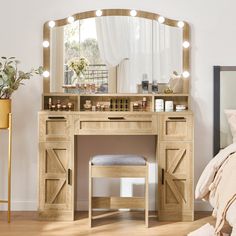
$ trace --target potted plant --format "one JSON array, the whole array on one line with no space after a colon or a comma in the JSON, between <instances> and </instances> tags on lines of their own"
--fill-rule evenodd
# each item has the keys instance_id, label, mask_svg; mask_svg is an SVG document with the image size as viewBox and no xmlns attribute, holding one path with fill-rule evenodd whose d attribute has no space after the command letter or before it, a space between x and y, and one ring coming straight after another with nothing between
<instances>
[{"instance_id":1,"label":"potted plant","mask_svg":"<svg viewBox=\"0 0 236 236\"><path fill-rule=\"evenodd\" d=\"M0 129L7 128L9 127L9 114L11 111L11 97L13 93L14 92L22 85L24 80L29 80L34 74L38 74L41 75L43 71L42 66L37 69L32 69L28 72L25 72L18 70L18 66L19 62L15 57L5 58L7 57L1 57L0 60Z\"/></svg>"}]
</instances>

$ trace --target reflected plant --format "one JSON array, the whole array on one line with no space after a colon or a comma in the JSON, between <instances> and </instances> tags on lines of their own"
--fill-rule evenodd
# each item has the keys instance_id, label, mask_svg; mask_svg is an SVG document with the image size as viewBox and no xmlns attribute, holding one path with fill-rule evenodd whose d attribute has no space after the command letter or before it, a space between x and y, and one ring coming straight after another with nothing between
<instances>
[{"instance_id":1,"label":"reflected plant","mask_svg":"<svg viewBox=\"0 0 236 236\"><path fill-rule=\"evenodd\" d=\"M20 62L14 57L8 57L10 58L5 57L1 57L0 62L0 99L10 99L14 91L15 91L22 85L24 85L23 81L25 80L29 80L34 74L40 75L43 73L43 69L44 68L40 67L37 69L32 69L28 72L25 72L18 70L18 65Z\"/></svg>"},{"instance_id":2,"label":"reflected plant","mask_svg":"<svg viewBox=\"0 0 236 236\"><path fill-rule=\"evenodd\" d=\"M76 74L79 79L81 75L84 75L84 73L87 69L89 65L89 63L87 59L83 57L79 58L75 58L71 59L68 63L68 67L73 70ZM74 82L73 80L72 84Z\"/></svg>"}]
</instances>

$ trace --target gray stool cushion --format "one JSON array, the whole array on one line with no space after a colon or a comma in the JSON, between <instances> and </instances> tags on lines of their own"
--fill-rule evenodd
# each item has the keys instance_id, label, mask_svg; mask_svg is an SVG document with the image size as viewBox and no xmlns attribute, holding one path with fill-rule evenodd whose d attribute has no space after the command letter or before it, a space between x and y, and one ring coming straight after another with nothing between
<instances>
[{"instance_id":1,"label":"gray stool cushion","mask_svg":"<svg viewBox=\"0 0 236 236\"><path fill-rule=\"evenodd\" d=\"M93 165L104 166L117 165L140 166L146 165L146 161L144 157L136 155L98 155L93 157L92 156L91 163Z\"/></svg>"}]
</instances>

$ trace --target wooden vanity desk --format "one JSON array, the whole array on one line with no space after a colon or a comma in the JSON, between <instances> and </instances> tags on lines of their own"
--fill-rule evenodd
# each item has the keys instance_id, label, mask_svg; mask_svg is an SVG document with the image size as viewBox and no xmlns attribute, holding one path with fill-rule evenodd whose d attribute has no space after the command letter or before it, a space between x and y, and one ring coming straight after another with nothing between
<instances>
[{"instance_id":1,"label":"wooden vanity desk","mask_svg":"<svg viewBox=\"0 0 236 236\"><path fill-rule=\"evenodd\" d=\"M171 100L176 104L183 104L188 105L188 94L123 94L101 95L91 94L85 95L48 93L43 95L42 111L39 112L39 214L41 219L60 220L73 220L74 216L76 197L76 178L77 178L75 166L76 158L76 149L75 136L80 135L157 135L156 151L156 155L158 167L157 208L159 220L169 220L189 221L193 220L193 116L192 112L188 110L181 112L154 112L154 103L156 98L161 98ZM129 102L129 111L83 111L83 104L88 98L93 103L98 102L108 102L112 97L117 98L126 97ZM63 103L73 102L74 106L74 111L48 111L48 101L50 97L54 103L58 99ZM142 100L143 96L147 98L148 104L146 111L132 111L132 102Z\"/></svg>"}]
</instances>

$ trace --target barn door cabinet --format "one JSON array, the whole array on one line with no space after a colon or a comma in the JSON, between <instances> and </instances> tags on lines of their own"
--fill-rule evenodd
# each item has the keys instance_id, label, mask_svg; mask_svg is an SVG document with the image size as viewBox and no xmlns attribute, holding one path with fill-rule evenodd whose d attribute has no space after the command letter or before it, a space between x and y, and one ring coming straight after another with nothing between
<instances>
[{"instance_id":1,"label":"barn door cabinet","mask_svg":"<svg viewBox=\"0 0 236 236\"><path fill-rule=\"evenodd\" d=\"M72 138L69 132L72 124L70 123L71 117L68 115L64 116L62 115L58 116L56 115L52 116L42 115L38 117L40 126L39 135L40 142L39 143L39 215L41 219L60 220L74 220L74 205L73 207L74 197L73 195L74 191L74 175L73 170L74 164L73 145Z\"/></svg>"},{"instance_id":2,"label":"barn door cabinet","mask_svg":"<svg viewBox=\"0 0 236 236\"><path fill-rule=\"evenodd\" d=\"M159 220L170 221L170 220L177 221L192 221L194 212L193 205L193 117L191 113L189 114L183 114L173 115L164 114L160 115L159 120L160 133L159 134L158 157L158 210Z\"/></svg>"}]
</instances>

